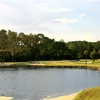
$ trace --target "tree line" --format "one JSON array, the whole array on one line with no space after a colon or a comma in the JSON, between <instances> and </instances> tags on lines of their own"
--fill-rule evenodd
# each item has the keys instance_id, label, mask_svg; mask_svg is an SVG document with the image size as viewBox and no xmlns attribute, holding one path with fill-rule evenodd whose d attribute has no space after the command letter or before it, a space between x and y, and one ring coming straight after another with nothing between
<instances>
[{"instance_id":1,"label":"tree line","mask_svg":"<svg viewBox=\"0 0 100 100\"><path fill-rule=\"evenodd\" d=\"M9 30L7 31L3 29L1 30L0 31L0 60L1 62L8 61L26 61L43 60L56 60L71 59L75 60L76 59L88 59L92 58L94 60L100 58L100 41L95 42L81 41L76 41L64 42L63 40L59 41L54 40L56 39L51 39L48 37L47 37L40 33L38 34L31 34L33 33L28 34L22 33L24 32L19 33Z\"/></svg>"}]
</instances>

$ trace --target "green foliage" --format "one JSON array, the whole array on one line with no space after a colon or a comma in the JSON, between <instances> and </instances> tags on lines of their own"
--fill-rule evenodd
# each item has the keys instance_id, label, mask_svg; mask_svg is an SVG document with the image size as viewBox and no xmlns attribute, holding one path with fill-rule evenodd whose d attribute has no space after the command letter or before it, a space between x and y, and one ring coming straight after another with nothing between
<instances>
[{"instance_id":1,"label":"green foliage","mask_svg":"<svg viewBox=\"0 0 100 100\"><path fill-rule=\"evenodd\" d=\"M87 56L89 52L87 51L89 50L85 50L84 53L86 57L86 65L87 63Z\"/></svg>"},{"instance_id":2,"label":"green foliage","mask_svg":"<svg viewBox=\"0 0 100 100\"><path fill-rule=\"evenodd\" d=\"M87 57L88 54L88 50L85 50L84 53Z\"/></svg>"},{"instance_id":3,"label":"green foliage","mask_svg":"<svg viewBox=\"0 0 100 100\"><path fill-rule=\"evenodd\" d=\"M8 48L7 47L7 42L8 44L7 39L7 31L2 29L1 31L0 29L0 50Z\"/></svg>"},{"instance_id":4,"label":"green foliage","mask_svg":"<svg viewBox=\"0 0 100 100\"><path fill-rule=\"evenodd\" d=\"M0 50L0 61L2 64L5 60L5 56L10 52L7 50Z\"/></svg>"},{"instance_id":5,"label":"green foliage","mask_svg":"<svg viewBox=\"0 0 100 100\"><path fill-rule=\"evenodd\" d=\"M94 50L90 53L90 56L93 60L93 64L96 58L97 58L97 54L95 50Z\"/></svg>"},{"instance_id":6,"label":"green foliage","mask_svg":"<svg viewBox=\"0 0 100 100\"><path fill-rule=\"evenodd\" d=\"M100 58L100 48L98 51L98 58Z\"/></svg>"},{"instance_id":7,"label":"green foliage","mask_svg":"<svg viewBox=\"0 0 100 100\"><path fill-rule=\"evenodd\" d=\"M9 30L7 31L2 29L1 31L0 29L0 50L6 50L10 51L5 56L5 61L25 61L42 60L59 60L68 59L72 60L81 59L88 59L92 58L94 61L96 57L100 58L100 51L99 49L100 45L100 41L95 42L79 41L73 41L67 42L67 43L62 40L60 41L56 41L53 39L49 39L51 38L47 37L40 33L39 34L35 34L29 33L31 34L26 34L22 32L23 33L19 33ZM94 50L98 53L96 55L91 51ZM90 55L92 56L89 56Z\"/></svg>"}]
</instances>

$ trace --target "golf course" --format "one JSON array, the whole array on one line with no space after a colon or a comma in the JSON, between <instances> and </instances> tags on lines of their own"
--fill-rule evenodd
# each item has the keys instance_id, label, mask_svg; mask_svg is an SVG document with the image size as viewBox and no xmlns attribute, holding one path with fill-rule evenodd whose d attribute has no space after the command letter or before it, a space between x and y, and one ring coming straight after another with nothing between
<instances>
[{"instance_id":1,"label":"golf course","mask_svg":"<svg viewBox=\"0 0 100 100\"><path fill-rule=\"evenodd\" d=\"M94 62L90 59L89 59L86 61L85 59L82 59L78 60L68 60L52 61L36 61L20 62L6 62L0 66L2 68L21 68L19 67L26 68L78 68L87 69L96 70L100 70L100 59L94 61L96 62L92 63ZM92 88L81 91L83 92L73 94L68 96L66 96L64 97L64 96L52 99L49 100L62 100L62 99L64 100L65 97L65 99L68 98L70 99L68 100L72 100L69 98L74 98L72 99L75 100L100 100L100 87L95 87L97 88Z\"/></svg>"},{"instance_id":2,"label":"golf course","mask_svg":"<svg viewBox=\"0 0 100 100\"><path fill-rule=\"evenodd\" d=\"M16 68L17 67L18 68L20 67L27 68L25 67L30 68L80 68L87 69L100 70L100 59L96 60L95 60L94 64L93 61L89 59L89 60L86 61L85 59L81 59L79 60L65 60L51 61L35 61L21 62L6 62L2 64L1 65L2 68Z\"/></svg>"},{"instance_id":3,"label":"golf course","mask_svg":"<svg viewBox=\"0 0 100 100\"><path fill-rule=\"evenodd\" d=\"M85 69L96 70L100 70L100 59L94 61L96 62L92 63L94 62L90 59L86 60L87 59L82 59L78 60L67 60L51 61L36 61L20 62L9 62L1 63L0 66L2 68L34 68L32 69L36 68L34 69L39 68L72 68ZM55 98L51 98L50 100L63 100L61 99L65 100L66 98L70 98L67 100L72 100L70 99L75 100L100 100L99 97L100 99L100 87L94 87L96 88L91 88L84 90L83 90L80 92L79 93L71 94L67 96L63 96Z\"/></svg>"}]
</instances>

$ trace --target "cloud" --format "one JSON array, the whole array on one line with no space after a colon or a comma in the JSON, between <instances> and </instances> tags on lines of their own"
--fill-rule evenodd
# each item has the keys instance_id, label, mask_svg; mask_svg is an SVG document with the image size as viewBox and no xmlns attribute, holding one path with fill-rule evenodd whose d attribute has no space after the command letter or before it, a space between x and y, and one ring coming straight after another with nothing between
<instances>
[{"instance_id":1,"label":"cloud","mask_svg":"<svg viewBox=\"0 0 100 100\"><path fill-rule=\"evenodd\" d=\"M7 24L5 25L12 23L12 24L17 23L18 23L18 18L19 20L21 18L21 14L17 9L13 8L6 4L2 3L0 3L0 22L3 24Z\"/></svg>"},{"instance_id":2,"label":"cloud","mask_svg":"<svg viewBox=\"0 0 100 100\"><path fill-rule=\"evenodd\" d=\"M8 5L1 3L0 4L0 13L4 15L4 14L8 14L9 11L11 11L11 9Z\"/></svg>"},{"instance_id":3,"label":"cloud","mask_svg":"<svg viewBox=\"0 0 100 100\"><path fill-rule=\"evenodd\" d=\"M77 19L69 19L65 18L61 18L59 19L55 19L50 22L55 23L60 23L64 24L71 23L79 22L81 20Z\"/></svg>"},{"instance_id":4,"label":"cloud","mask_svg":"<svg viewBox=\"0 0 100 100\"><path fill-rule=\"evenodd\" d=\"M88 33L84 35L84 41L86 39L88 41L98 41L99 39L100 38L96 36L96 33L91 33L93 32L89 33Z\"/></svg>"},{"instance_id":5,"label":"cloud","mask_svg":"<svg viewBox=\"0 0 100 100\"><path fill-rule=\"evenodd\" d=\"M48 10L48 12L55 13L59 13L68 12L72 11L72 9L60 8L62 9L58 9Z\"/></svg>"},{"instance_id":6,"label":"cloud","mask_svg":"<svg viewBox=\"0 0 100 100\"><path fill-rule=\"evenodd\" d=\"M61 33L60 35L59 33L59 37L54 37L58 40L64 39L66 41L64 42L73 41L77 41L75 40L80 41L84 41L85 40L91 42L91 41L95 42L99 40L99 36L97 39L96 34L97 33L77 33L73 32L69 34L68 35L66 30L66 34Z\"/></svg>"},{"instance_id":7,"label":"cloud","mask_svg":"<svg viewBox=\"0 0 100 100\"><path fill-rule=\"evenodd\" d=\"M79 17L80 18L82 18L87 15L83 13L84 14L80 14Z\"/></svg>"},{"instance_id":8,"label":"cloud","mask_svg":"<svg viewBox=\"0 0 100 100\"><path fill-rule=\"evenodd\" d=\"M44 6L45 7L41 7L41 10L46 11L50 13L62 13L71 12L73 10L71 9L64 8L56 9L48 9Z\"/></svg>"},{"instance_id":9,"label":"cloud","mask_svg":"<svg viewBox=\"0 0 100 100\"><path fill-rule=\"evenodd\" d=\"M100 0L87 0L90 2L99 2Z\"/></svg>"},{"instance_id":10,"label":"cloud","mask_svg":"<svg viewBox=\"0 0 100 100\"><path fill-rule=\"evenodd\" d=\"M93 2L93 5L89 5L87 6L88 2L85 6L84 1L84 0L83 1L80 0L78 4L80 5L78 7L76 0L72 2L70 1L72 0L24 0L24 2L21 0L0 0L0 28L8 29L19 32L22 31L26 33L30 33L31 32L36 34L39 33L43 33L45 36L45 34L57 40L64 39L65 41L76 40L91 40L93 39L94 41L94 36L95 32L93 35L91 33L86 35L86 32L91 32L88 30L92 30L92 32L98 31L96 29L95 27L100 27L98 26L96 21L94 21L94 18L97 18L100 16L91 12L91 18L87 19L88 17L83 21L80 24L79 22L87 15L84 13L80 13L83 12L90 13L90 10L87 11L87 9L89 9L93 8L93 9L100 9L96 7L96 8L94 6L94 2L99 2L100 0L85 0L85 1ZM98 30L99 33L99 28L97 28ZM92 15L94 15L97 17L95 17ZM89 26L90 28L86 28ZM91 20L92 17L93 16L93 20L92 18ZM78 16L77 18L75 17ZM87 24L86 22L87 20ZM92 28L90 27L94 27ZM94 24L91 24L92 23ZM83 32L85 33L82 33ZM81 34L78 34L79 33Z\"/></svg>"},{"instance_id":11,"label":"cloud","mask_svg":"<svg viewBox=\"0 0 100 100\"><path fill-rule=\"evenodd\" d=\"M60 1L58 0L41 0L44 2L53 2L54 3Z\"/></svg>"},{"instance_id":12,"label":"cloud","mask_svg":"<svg viewBox=\"0 0 100 100\"><path fill-rule=\"evenodd\" d=\"M48 24L50 25L52 20L57 17L59 18L59 14L61 15L61 13L62 13L66 14L65 13L73 11L71 10L73 9L61 8L61 7L58 9L52 9L52 6L49 10L46 6L47 6L45 2L41 2L42 1L47 1L49 0L41 0L39 4L38 1L32 0L34 1L30 0L25 0L24 3L22 1L18 0L10 0L9 2L5 0L1 2L0 3L0 26L9 28L10 29L17 31L21 30L21 31L23 30L28 32L29 31L34 30L38 30L38 27L40 30L40 27L38 25L42 26L42 23L47 23L45 24L44 24L42 28L44 27L44 28L48 26ZM49 1L50 2L57 2L60 0L56 0L52 1L50 0ZM57 13L58 15L55 18L54 14L54 13L56 14Z\"/></svg>"}]
</instances>

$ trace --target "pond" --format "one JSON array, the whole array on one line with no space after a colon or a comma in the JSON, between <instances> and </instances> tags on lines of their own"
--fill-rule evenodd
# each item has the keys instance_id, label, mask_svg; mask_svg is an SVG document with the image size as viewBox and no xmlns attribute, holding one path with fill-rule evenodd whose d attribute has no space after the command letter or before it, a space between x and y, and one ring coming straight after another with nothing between
<instances>
[{"instance_id":1,"label":"pond","mask_svg":"<svg viewBox=\"0 0 100 100\"><path fill-rule=\"evenodd\" d=\"M66 68L62 69L55 68L37 69L24 69L18 68L20 69L0 69L0 95L9 96L15 97L14 98L14 100L43 100L43 98L52 97L60 96L69 94L77 92L87 88L98 86L100 86L100 71L96 71L83 69L70 69Z\"/></svg>"}]
</instances>

